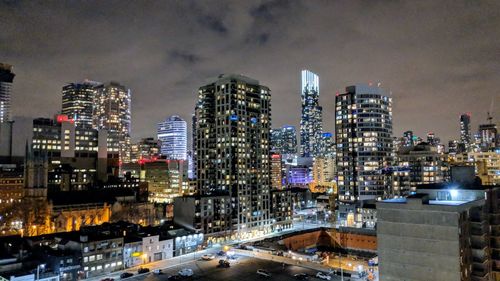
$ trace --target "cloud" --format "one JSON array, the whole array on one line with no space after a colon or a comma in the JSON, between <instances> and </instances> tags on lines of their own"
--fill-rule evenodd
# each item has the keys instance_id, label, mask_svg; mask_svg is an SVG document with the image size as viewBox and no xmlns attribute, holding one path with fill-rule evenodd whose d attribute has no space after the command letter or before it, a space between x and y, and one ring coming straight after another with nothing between
<instances>
[{"instance_id":1,"label":"cloud","mask_svg":"<svg viewBox=\"0 0 500 281\"><path fill-rule=\"evenodd\" d=\"M323 0L269 1L93 1L71 2L4 1L0 3L0 61L13 64L16 75L12 99L14 115L51 116L60 109L62 85L87 78L99 81L116 80L132 89L133 114L133 134L135 138L155 135L155 124L169 115L178 114L189 121L197 98L197 89L210 78L222 73L240 73L259 80L272 89L272 126L300 123L300 69L308 68L320 75L321 103L324 109L324 129L334 131L334 93L353 83L378 81L393 94L395 135L410 129L421 135L432 130L444 140L458 137L460 112L472 112L473 125L484 122L492 97L500 104L498 71L500 62L497 58L500 44L500 1L329 1Z\"/></svg>"}]
</instances>

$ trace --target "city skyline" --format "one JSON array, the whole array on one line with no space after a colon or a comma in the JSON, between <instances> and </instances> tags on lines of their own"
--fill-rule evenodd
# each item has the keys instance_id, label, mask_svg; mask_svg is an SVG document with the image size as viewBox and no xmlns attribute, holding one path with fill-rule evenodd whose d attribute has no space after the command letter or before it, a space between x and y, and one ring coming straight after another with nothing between
<instances>
[{"instance_id":1,"label":"city skyline","mask_svg":"<svg viewBox=\"0 0 500 281\"><path fill-rule=\"evenodd\" d=\"M72 9L63 4L9 3L0 4L0 13L8 24L0 48L3 62L13 65L16 76L12 89L12 116L48 117L59 111L61 88L69 82L87 79L102 81L118 81L133 90L132 138L136 139L153 135L155 131L155 120L160 120L166 115L180 114L183 119L190 120L198 86L221 73L240 73L257 79L272 89L274 106L273 127L289 124L299 127L300 111L300 69L309 69L318 74L322 82L320 104L324 108L323 131L334 131L334 93L354 83L382 82L382 87L391 92L394 100L394 136L401 136L403 131L410 130L422 137L431 130L445 142L450 139L459 139L459 115L471 111L472 134L476 132L478 124L487 123L486 114L494 97L493 116L498 121L498 97L495 93L499 86L494 74L499 62L493 58L498 39L497 3L470 4L465 2L425 3L411 7L404 3L362 5L358 2L347 3L279 2L233 4L220 11L222 1L208 4L193 3L167 3L141 6L150 17L135 16L123 27L122 13L136 9L135 4L123 4L123 12L111 11L112 5L99 3L102 14L94 14L95 2L77 3ZM191 4L194 21L168 14L174 8L186 11ZM57 28L40 14L45 13L58 20L64 28ZM243 64L236 64L242 51L255 59ZM359 23L345 17L361 12L375 16L359 18ZM209 44L226 38L224 45ZM208 47L197 46L200 41L208 41ZM174 43L158 37L177 38ZM160 23L150 27L150 20ZM491 34L485 41L481 34ZM424 49L420 45L415 42L426 42ZM40 53L38 46L43 46L45 51ZM291 114L289 108L294 108L296 113ZM392 23L404 20L400 25ZM303 32L312 29L316 32Z\"/></svg>"}]
</instances>

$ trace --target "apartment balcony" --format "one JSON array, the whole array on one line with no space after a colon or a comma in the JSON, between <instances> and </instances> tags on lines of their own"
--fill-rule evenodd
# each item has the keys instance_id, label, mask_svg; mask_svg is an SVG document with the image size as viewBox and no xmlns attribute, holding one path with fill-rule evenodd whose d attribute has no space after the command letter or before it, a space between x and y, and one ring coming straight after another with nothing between
<instances>
[{"instance_id":1,"label":"apartment balcony","mask_svg":"<svg viewBox=\"0 0 500 281\"><path fill-rule=\"evenodd\" d=\"M488 233L488 225L486 221L483 221L479 222L471 222L470 227L470 231L471 235L480 236L486 233Z\"/></svg>"},{"instance_id":2,"label":"apartment balcony","mask_svg":"<svg viewBox=\"0 0 500 281\"><path fill-rule=\"evenodd\" d=\"M500 272L500 260L493 260L492 263L492 270L496 272Z\"/></svg>"},{"instance_id":3,"label":"apartment balcony","mask_svg":"<svg viewBox=\"0 0 500 281\"><path fill-rule=\"evenodd\" d=\"M481 249L488 246L488 235L485 233L481 234L483 235L472 235L471 238L471 244L472 248L477 249Z\"/></svg>"},{"instance_id":4,"label":"apartment balcony","mask_svg":"<svg viewBox=\"0 0 500 281\"><path fill-rule=\"evenodd\" d=\"M490 216L490 224L493 225L500 225L500 215L499 213L496 213L488 215Z\"/></svg>"},{"instance_id":5,"label":"apartment balcony","mask_svg":"<svg viewBox=\"0 0 500 281\"><path fill-rule=\"evenodd\" d=\"M491 241L490 242L491 248L498 249L500 249L500 238L493 238L489 240Z\"/></svg>"},{"instance_id":6,"label":"apartment balcony","mask_svg":"<svg viewBox=\"0 0 500 281\"><path fill-rule=\"evenodd\" d=\"M493 236L500 237L500 225L493 225L489 226L491 227L491 236Z\"/></svg>"},{"instance_id":7,"label":"apartment balcony","mask_svg":"<svg viewBox=\"0 0 500 281\"><path fill-rule=\"evenodd\" d=\"M486 221L488 217L488 215L482 212L472 212L470 215L469 220L472 222L479 222Z\"/></svg>"},{"instance_id":8,"label":"apartment balcony","mask_svg":"<svg viewBox=\"0 0 500 281\"><path fill-rule=\"evenodd\" d=\"M488 249L485 245L485 247L478 249L472 249L472 255L473 261L481 262L481 263L489 257L488 251Z\"/></svg>"},{"instance_id":9,"label":"apartment balcony","mask_svg":"<svg viewBox=\"0 0 500 281\"><path fill-rule=\"evenodd\" d=\"M492 259L500 262L500 249L496 248L495 248L493 249L492 250L491 257Z\"/></svg>"}]
</instances>

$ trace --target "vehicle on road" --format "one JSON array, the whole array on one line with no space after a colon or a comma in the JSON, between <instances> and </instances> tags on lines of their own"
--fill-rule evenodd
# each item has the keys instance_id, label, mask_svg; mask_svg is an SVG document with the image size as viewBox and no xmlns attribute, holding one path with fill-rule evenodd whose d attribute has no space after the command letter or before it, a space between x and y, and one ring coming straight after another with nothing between
<instances>
[{"instance_id":1,"label":"vehicle on road","mask_svg":"<svg viewBox=\"0 0 500 281\"><path fill-rule=\"evenodd\" d=\"M206 254L201 257L203 261L204 260L209 261L214 259L216 257L212 254Z\"/></svg>"},{"instance_id":2,"label":"vehicle on road","mask_svg":"<svg viewBox=\"0 0 500 281\"><path fill-rule=\"evenodd\" d=\"M218 267L225 268L229 268L230 266L230 264L228 260L224 260L223 259L219 260L217 268Z\"/></svg>"},{"instance_id":3,"label":"vehicle on road","mask_svg":"<svg viewBox=\"0 0 500 281\"><path fill-rule=\"evenodd\" d=\"M183 278L182 276L178 275L173 275L171 276L170 276L166 279L169 281L175 281L182 280Z\"/></svg>"},{"instance_id":4,"label":"vehicle on road","mask_svg":"<svg viewBox=\"0 0 500 281\"><path fill-rule=\"evenodd\" d=\"M150 272L149 268L145 268L141 267L138 269L138 274L142 274Z\"/></svg>"},{"instance_id":5,"label":"vehicle on road","mask_svg":"<svg viewBox=\"0 0 500 281\"><path fill-rule=\"evenodd\" d=\"M322 272L318 272L316 275L317 278L325 280L329 280L327 281L331 280L331 276L326 274Z\"/></svg>"},{"instance_id":6,"label":"vehicle on road","mask_svg":"<svg viewBox=\"0 0 500 281\"><path fill-rule=\"evenodd\" d=\"M271 274L267 271L263 269L259 269L255 272L259 275L266 277L271 277Z\"/></svg>"},{"instance_id":7,"label":"vehicle on road","mask_svg":"<svg viewBox=\"0 0 500 281\"><path fill-rule=\"evenodd\" d=\"M114 279L112 278L105 278L100 281L114 281Z\"/></svg>"},{"instance_id":8,"label":"vehicle on road","mask_svg":"<svg viewBox=\"0 0 500 281\"><path fill-rule=\"evenodd\" d=\"M226 254L226 252L221 250L222 251L217 252L217 255L220 256L225 256Z\"/></svg>"},{"instance_id":9,"label":"vehicle on road","mask_svg":"<svg viewBox=\"0 0 500 281\"><path fill-rule=\"evenodd\" d=\"M180 276L185 277L190 277L194 275L192 274L194 274L192 269L188 268L183 268L185 269L181 269L178 273Z\"/></svg>"},{"instance_id":10,"label":"vehicle on road","mask_svg":"<svg viewBox=\"0 0 500 281\"><path fill-rule=\"evenodd\" d=\"M309 276L307 274L303 273L299 273L294 275L295 279L300 280L308 280Z\"/></svg>"},{"instance_id":11,"label":"vehicle on road","mask_svg":"<svg viewBox=\"0 0 500 281\"><path fill-rule=\"evenodd\" d=\"M159 275L163 274L163 271L160 269L155 269L154 271L153 269L153 274Z\"/></svg>"},{"instance_id":12,"label":"vehicle on road","mask_svg":"<svg viewBox=\"0 0 500 281\"><path fill-rule=\"evenodd\" d=\"M128 278L134 275L132 274L134 273L127 272L125 272L120 275L120 279L123 279Z\"/></svg>"}]
</instances>

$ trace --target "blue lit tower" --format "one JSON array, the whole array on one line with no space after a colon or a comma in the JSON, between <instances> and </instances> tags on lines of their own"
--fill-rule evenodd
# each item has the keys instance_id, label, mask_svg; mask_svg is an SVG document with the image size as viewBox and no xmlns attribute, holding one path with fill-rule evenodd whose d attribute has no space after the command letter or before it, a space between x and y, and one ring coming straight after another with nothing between
<instances>
[{"instance_id":1,"label":"blue lit tower","mask_svg":"<svg viewBox=\"0 0 500 281\"><path fill-rule=\"evenodd\" d=\"M172 115L163 122L158 123L157 128L157 133L158 139L161 143L161 154L166 156L167 159L174 160L187 160L187 124L185 120L176 115Z\"/></svg>"},{"instance_id":2,"label":"blue lit tower","mask_svg":"<svg viewBox=\"0 0 500 281\"><path fill-rule=\"evenodd\" d=\"M302 111L300 123L300 154L304 157L312 157L320 154L322 133L322 108L319 104L319 76L308 70L302 70L301 93Z\"/></svg>"},{"instance_id":3,"label":"blue lit tower","mask_svg":"<svg viewBox=\"0 0 500 281\"><path fill-rule=\"evenodd\" d=\"M392 144L392 100L381 87L359 84L347 87L345 93L337 93L335 100L335 128L337 169L339 200L349 202L366 199L382 198L386 193L386 189L389 185L388 179L383 170L391 163Z\"/></svg>"}]
</instances>

